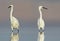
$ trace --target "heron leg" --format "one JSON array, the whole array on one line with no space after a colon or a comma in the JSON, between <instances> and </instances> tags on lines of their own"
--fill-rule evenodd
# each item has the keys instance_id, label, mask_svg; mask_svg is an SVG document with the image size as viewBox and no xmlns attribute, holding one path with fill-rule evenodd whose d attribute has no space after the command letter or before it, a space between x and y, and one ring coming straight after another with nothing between
<instances>
[{"instance_id":1,"label":"heron leg","mask_svg":"<svg viewBox=\"0 0 60 41\"><path fill-rule=\"evenodd\" d=\"M19 28L17 26L17 30L19 33Z\"/></svg>"},{"instance_id":2,"label":"heron leg","mask_svg":"<svg viewBox=\"0 0 60 41\"><path fill-rule=\"evenodd\" d=\"M40 30L43 30L41 27Z\"/></svg>"},{"instance_id":3,"label":"heron leg","mask_svg":"<svg viewBox=\"0 0 60 41\"><path fill-rule=\"evenodd\" d=\"M19 33L19 29L17 29L18 31Z\"/></svg>"},{"instance_id":4,"label":"heron leg","mask_svg":"<svg viewBox=\"0 0 60 41\"><path fill-rule=\"evenodd\" d=\"M40 32L44 32L45 30L42 28L40 28Z\"/></svg>"}]
</instances>

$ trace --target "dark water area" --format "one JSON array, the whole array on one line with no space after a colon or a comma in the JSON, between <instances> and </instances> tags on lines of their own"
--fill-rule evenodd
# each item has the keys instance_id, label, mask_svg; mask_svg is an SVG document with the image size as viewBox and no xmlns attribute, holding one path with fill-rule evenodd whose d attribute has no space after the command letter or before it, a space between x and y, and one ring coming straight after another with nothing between
<instances>
[{"instance_id":1,"label":"dark water area","mask_svg":"<svg viewBox=\"0 0 60 41\"><path fill-rule=\"evenodd\" d=\"M24 27L20 29L19 32L19 33L13 35L17 35L17 36L19 39L19 41L37 41L38 35L38 31L37 27ZM60 27L45 27L45 32L44 30L45 34L45 41L59 41L60 39ZM0 31L0 41L11 41L11 37L12 33L11 28L1 28Z\"/></svg>"}]
</instances>

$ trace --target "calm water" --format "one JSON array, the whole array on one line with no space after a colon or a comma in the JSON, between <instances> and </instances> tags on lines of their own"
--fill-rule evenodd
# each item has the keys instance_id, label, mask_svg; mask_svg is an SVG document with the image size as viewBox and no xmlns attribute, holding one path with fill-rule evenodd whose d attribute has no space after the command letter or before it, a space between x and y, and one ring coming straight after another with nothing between
<instances>
[{"instance_id":1,"label":"calm water","mask_svg":"<svg viewBox=\"0 0 60 41\"><path fill-rule=\"evenodd\" d=\"M38 34L38 30L37 27L25 27L21 28L19 34L18 32L19 37L18 35L19 41L37 41ZM45 41L60 41L60 27L45 27ZM12 31L11 33L11 28L0 28L0 41L11 41L11 37ZM17 35L16 33L15 35Z\"/></svg>"}]
</instances>

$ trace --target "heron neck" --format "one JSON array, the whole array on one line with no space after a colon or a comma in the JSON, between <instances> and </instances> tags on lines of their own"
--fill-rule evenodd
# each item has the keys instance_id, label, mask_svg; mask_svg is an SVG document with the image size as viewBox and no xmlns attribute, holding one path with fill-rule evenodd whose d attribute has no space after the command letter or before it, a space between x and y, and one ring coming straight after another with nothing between
<instances>
[{"instance_id":1,"label":"heron neck","mask_svg":"<svg viewBox=\"0 0 60 41\"><path fill-rule=\"evenodd\" d=\"M39 10L40 14L40 18L42 18L42 10L41 9Z\"/></svg>"},{"instance_id":2,"label":"heron neck","mask_svg":"<svg viewBox=\"0 0 60 41\"><path fill-rule=\"evenodd\" d=\"M10 15L10 19L12 19L13 7L11 7Z\"/></svg>"}]
</instances>

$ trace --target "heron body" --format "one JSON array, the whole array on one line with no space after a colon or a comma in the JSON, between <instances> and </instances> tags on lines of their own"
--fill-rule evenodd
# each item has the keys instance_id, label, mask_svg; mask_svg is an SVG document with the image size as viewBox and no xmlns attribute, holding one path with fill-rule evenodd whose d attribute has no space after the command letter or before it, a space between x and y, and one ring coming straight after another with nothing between
<instances>
[{"instance_id":1,"label":"heron body","mask_svg":"<svg viewBox=\"0 0 60 41\"><path fill-rule=\"evenodd\" d=\"M39 18L38 21L38 27L39 31L40 29L44 30L44 25L45 27L44 20L41 18Z\"/></svg>"},{"instance_id":2,"label":"heron body","mask_svg":"<svg viewBox=\"0 0 60 41\"><path fill-rule=\"evenodd\" d=\"M12 15L13 11L13 5L11 5L7 8L11 8L10 14L10 18L11 26L12 32L13 30L14 29L18 29L19 31L19 21Z\"/></svg>"},{"instance_id":3,"label":"heron body","mask_svg":"<svg viewBox=\"0 0 60 41\"><path fill-rule=\"evenodd\" d=\"M19 25L18 23L19 23L17 19L14 17L12 17L12 19L11 24L13 28L18 29ZM15 22L15 20L16 20L16 21Z\"/></svg>"}]
</instances>

